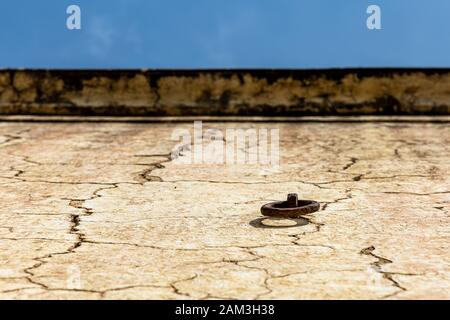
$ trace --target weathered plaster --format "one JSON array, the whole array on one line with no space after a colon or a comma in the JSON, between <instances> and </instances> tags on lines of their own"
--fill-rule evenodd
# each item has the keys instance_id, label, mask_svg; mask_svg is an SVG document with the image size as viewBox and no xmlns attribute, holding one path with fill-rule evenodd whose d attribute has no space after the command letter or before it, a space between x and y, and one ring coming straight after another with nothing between
<instances>
[{"instance_id":1,"label":"weathered plaster","mask_svg":"<svg viewBox=\"0 0 450 320\"><path fill-rule=\"evenodd\" d=\"M197 115L296 116L323 115L450 115L450 73L448 69L332 69L328 70L205 70L201 71L135 70L0 70L0 114L81 115L162 116Z\"/></svg>"},{"instance_id":2,"label":"weathered plaster","mask_svg":"<svg viewBox=\"0 0 450 320\"><path fill-rule=\"evenodd\" d=\"M175 143L169 139L174 128L190 128L192 124L50 123L4 123L0 124L0 217L0 298L41 299L208 299L327 298L379 299L383 298L450 299L450 256L449 252L450 208L450 130L448 124L413 123L209 123L204 126L218 128L235 127L280 128L281 165L278 170L256 165L238 166L183 165L172 162L168 156ZM284 198L288 192L298 192L302 197L318 200L322 205L321 211L307 216L295 225L290 221L262 221L258 208L266 202ZM79 270L80 286L74 288L67 284L74 270Z\"/></svg>"}]
</instances>

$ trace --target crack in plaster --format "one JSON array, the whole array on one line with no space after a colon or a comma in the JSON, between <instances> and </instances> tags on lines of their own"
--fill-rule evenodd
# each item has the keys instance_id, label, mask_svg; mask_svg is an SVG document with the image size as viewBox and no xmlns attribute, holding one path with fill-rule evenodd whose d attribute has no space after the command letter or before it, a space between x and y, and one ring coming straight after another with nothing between
<instances>
[{"instance_id":1,"label":"crack in plaster","mask_svg":"<svg viewBox=\"0 0 450 320\"><path fill-rule=\"evenodd\" d=\"M361 255L365 255L376 259L376 261L371 263L371 266L374 271L382 275L384 279L390 282L392 286L398 289L400 289L391 294L381 297L384 299L392 297L402 292L406 291L408 290L392 277L397 273L388 272L383 270L383 266L387 264L392 264L393 261L375 254L374 255L375 247L371 246L361 250L360 253Z\"/></svg>"},{"instance_id":2,"label":"crack in plaster","mask_svg":"<svg viewBox=\"0 0 450 320\"><path fill-rule=\"evenodd\" d=\"M355 165L359 159L354 157L351 157L350 160L350 162L343 167L342 170L345 171Z\"/></svg>"}]
</instances>

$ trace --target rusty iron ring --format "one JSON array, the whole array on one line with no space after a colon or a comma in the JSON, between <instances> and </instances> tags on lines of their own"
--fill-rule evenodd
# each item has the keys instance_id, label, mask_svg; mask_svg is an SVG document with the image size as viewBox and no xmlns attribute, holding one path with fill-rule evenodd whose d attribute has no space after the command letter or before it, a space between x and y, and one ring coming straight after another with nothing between
<instances>
[{"instance_id":1,"label":"rusty iron ring","mask_svg":"<svg viewBox=\"0 0 450 320\"><path fill-rule=\"evenodd\" d=\"M289 194L287 200L288 201L279 201L266 204L261 207L261 213L265 216L275 217L290 218L298 218L305 215L318 211L320 209L320 205L317 201L309 200L298 200L297 194Z\"/></svg>"}]
</instances>

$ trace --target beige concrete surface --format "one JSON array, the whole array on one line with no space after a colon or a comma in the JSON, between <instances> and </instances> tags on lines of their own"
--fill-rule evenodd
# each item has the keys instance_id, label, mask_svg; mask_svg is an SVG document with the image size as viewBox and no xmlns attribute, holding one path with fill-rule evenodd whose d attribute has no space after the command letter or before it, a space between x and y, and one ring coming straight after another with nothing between
<instances>
[{"instance_id":1,"label":"beige concrete surface","mask_svg":"<svg viewBox=\"0 0 450 320\"><path fill-rule=\"evenodd\" d=\"M0 299L299 299L450 299L450 128L448 123L214 123L204 124L204 128L235 128L280 129L280 167L250 164L182 164L171 161L170 153L178 142L170 139L175 129L193 129L190 123L30 123L0 122ZM291 192L321 202L321 210L296 221L263 220L258 209L267 202L284 199ZM178 160L189 156L192 148L185 144Z\"/></svg>"}]
</instances>

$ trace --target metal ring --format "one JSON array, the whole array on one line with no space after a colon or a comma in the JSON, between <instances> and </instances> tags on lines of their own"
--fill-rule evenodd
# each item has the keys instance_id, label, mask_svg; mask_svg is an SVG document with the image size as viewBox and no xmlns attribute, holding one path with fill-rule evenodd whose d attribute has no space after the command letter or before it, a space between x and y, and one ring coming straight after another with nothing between
<instances>
[{"instance_id":1,"label":"metal ring","mask_svg":"<svg viewBox=\"0 0 450 320\"><path fill-rule=\"evenodd\" d=\"M290 218L298 218L302 216L302 215L306 215L317 211L320 209L320 205L318 202L311 200L298 200L298 203L296 207L289 207L288 202L286 201L279 201L266 204L261 207L261 213L265 216L277 217Z\"/></svg>"}]
</instances>

